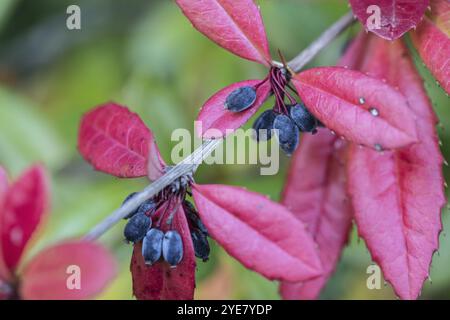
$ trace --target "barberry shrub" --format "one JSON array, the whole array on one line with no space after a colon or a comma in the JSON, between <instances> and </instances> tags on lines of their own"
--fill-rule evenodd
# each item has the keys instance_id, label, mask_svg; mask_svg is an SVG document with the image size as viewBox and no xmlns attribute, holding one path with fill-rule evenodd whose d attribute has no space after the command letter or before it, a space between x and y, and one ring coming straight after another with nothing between
<instances>
[{"instance_id":1,"label":"barberry shrub","mask_svg":"<svg viewBox=\"0 0 450 320\"><path fill-rule=\"evenodd\" d=\"M210 251L208 237L212 238L245 266L272 280L280 280L280 295L286 299L316 299L334 270L345 245L354 220L375 262L379 264L386 278L401 299L416 299L429 272L433 252L438 248L438 237L441 229L440 212L445 202L442 168L443 160L435 127L438 121L402 36L410 29L413 44L444 90L449 91L449 26L450 4L444 0L432 0L428 11L428 1L371 1L382 9L388 9L382 25L373 36L362 32L352 41L337 66L318 67L305 70L293 70L281 55L282 63L272 61L260 11L253 0L175 0L196 29L224 48L240 57L264 65L268 73L264 79L238 81L218 91L202 106L197 119L202 123L196 132L205 139L219 139L245 124L269 98L274 97L274 107L265 111L254 122L257 140L270 139L274 128L281 148L293 157L280 205L265 197L239 187L212 184L200 185L195 183L191 174L180 177L128 216L124 236L134 246L131 267L134 295L139 299L192 299L194 295L196 257L206 262ZM81 121L78 141L80 153L96 169L121 178L147 177L153 182L170 170L160 155L153 134L136 114L115 103L107 103L88 112ZM350 1L355 14L366 25L365 1ZM195 205L188 200L191 194Z\"/></svg>"},{"instance_id":2,"label":"barberry shrub","mask_svg":"<svg viewBox=\"0 0 450 320\"><path fill-rule=\"evenodd\" d=\"M139 299L192 299L194 295L195 281L196 256L205 262L208 258L209 249L207 237L211 236L231 255L247 267L263 275L269 279L288 281L301 281L321 275L321 266L312 237L307 233L304 224L283 206L270 200L266 197L238 187L218 185L203 185L195 184L191 176L187 175L182 177L164 189L148 202L144 202L129 219L124 231L125 238L132 243L134 248L131 266L133 281L133 293ZM83 117L79 135L79 147L82 154L95 168L118 177L138 177L142 175L139 164L147 163L146 170L150 181L157 179L170 169L161 158L153 135L138 116L122 106L111 103L93 109ZM196 207L187 199L188 194L192 194Z\"/></svg>"},{"instance_id":3,"label":"barberry shrub","mask_svg":"<svg viewBox=\"0 0 450 320\"><path fill-rule=\"evenodd\" d=\"M5 170L0 166L0 299L52 299L85 299L92 298L102 290L112 279L115 273L115 261L107 251L101 246L91 242L74 239L55 244L39 252L27 262L23 261L24 252L38 227L41 227L49 208L49 186L44 169L39 164L27 170L14 182L10 184ZM70 276L73 272L73 281L70 281Z\"/></svg>"}]
</instances>

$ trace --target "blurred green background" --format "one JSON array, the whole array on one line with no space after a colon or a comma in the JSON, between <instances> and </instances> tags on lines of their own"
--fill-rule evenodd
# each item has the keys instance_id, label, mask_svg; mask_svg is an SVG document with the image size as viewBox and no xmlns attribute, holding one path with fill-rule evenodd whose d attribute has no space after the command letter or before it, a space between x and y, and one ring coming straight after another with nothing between
<instances>
[{"instance_id":1,"label":"blurred green background","mask_svg":"<svg viewBox=\"0 0 450 320\"><path fill-rule=\"evenodd\" d=\"M218 47L193 29L173 1L137 0L97 0L93 1L59 0L1 0L0 5L0 163L14 176L37 160L46 165L52 177L52 213L38 240L28 253L28 257L44 246L64 238L82 235L120 204L126 195L143 188L148 182L144 179L120 180L94 171L80 157L76 148L77 129L81 114L97 105L112 100L125 105L139 114L155 133L163 154L168 160L172 144L169 138L173 129L182 127L193 131L193 122L200 106L215 91L235 81L263 77L265 70L257 64L240 59ZM345 1L260 0L260 4L273 54L279 48L288 60L305 47L332 23L349 9ZM278 299L277 285L246 269L225 254L221 248L215 245L209 263L199 262L197 298ZM322 294L322 298L345 299L368 299L395 298L389 284L378 290L368 290L366 269L372 262L363 241L359 240L354 232L336 273ZM245 186L278 200L289 160L283 156L281 172L275 176L260 176L258 166L240 165L202 166L196 177L197 182L220 183ZM100 240L114 252L120 264L120 274L99 299L132 299L129 266L131 247L123 243L121 223ZM441 235L441 248L434 258L431 270L431 280L425 283L422 299L450 298L450 236ZM443 153L450 159L450 111L448 99L419 61L418 66L426 80L425 84L442 122L439 131L443 144ZM316 58L312 65L333 65L339 56L343 44L358 31L358 26L353 26ZM82 31L69 31L66 27L66 7L77 3L82 9ZM449 213L443 211L443 226L450 227Z\"/></svg>"}]
</instances>

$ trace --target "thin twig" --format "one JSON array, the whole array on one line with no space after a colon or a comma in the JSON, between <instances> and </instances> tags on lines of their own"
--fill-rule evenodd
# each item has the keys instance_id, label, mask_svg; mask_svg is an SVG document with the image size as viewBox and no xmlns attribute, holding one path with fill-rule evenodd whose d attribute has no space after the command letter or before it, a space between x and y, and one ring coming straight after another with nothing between
<instances>
[{"instance_id":1,"label":"thin twig","mask_svg":"<svg viewBox=\"0 0 450 320\"><path fill-rule=\"evenodd\" d=\"M85 240L94 240L98 238L130 213L134 211L146 200L154 196L177 179L187 174L194 173L201 162L209 156L219 145L222 141L222 139L207 140L189 156L173 167L165 174L130 199L123 205L90 230L84 237ZM298 55L288 63L289 68L296 72L298 72L318 54L325 47L352 23L354 17L349 12L335 23Z\"/></svg>"},{"instance_id":2,"label":"thin twig","mask_svg":"<svg viewBox=\"0 0 450 320\"><path fill-rule=\"evenodd\" d=\"M213 151L222 141L222 139L215 140L207 140L189 156L172 168L166 173L150 185L127 201L124 205L119 208L89 231L83 238L87 240L92 240L96 239L102 235L108 230L131 212L135 211L144 201L154 196L163 189L177 179L187 174L192 173L196 170L199 164L210 155Z\"/></svg>"}]
</instances>

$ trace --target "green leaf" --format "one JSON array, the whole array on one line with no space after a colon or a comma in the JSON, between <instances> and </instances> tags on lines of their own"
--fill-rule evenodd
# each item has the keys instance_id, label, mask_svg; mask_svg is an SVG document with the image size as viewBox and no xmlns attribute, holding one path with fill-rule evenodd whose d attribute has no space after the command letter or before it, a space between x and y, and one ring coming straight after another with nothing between
<instances>
[{"instance_id":1,"label":"green leaf","mask_svg":"<svg viewBox=\"0 0 450 320\"><path fill-rule=\"evenodd\" d=\"M59 138L56 132L46 120L40 114L36 105L4 88L0 88L0 163L7 168L9 172L15 175L33 162L41 162L51 169L60 167L66 159L67 155L67 147Z\"/></svg>"}]
</instances>

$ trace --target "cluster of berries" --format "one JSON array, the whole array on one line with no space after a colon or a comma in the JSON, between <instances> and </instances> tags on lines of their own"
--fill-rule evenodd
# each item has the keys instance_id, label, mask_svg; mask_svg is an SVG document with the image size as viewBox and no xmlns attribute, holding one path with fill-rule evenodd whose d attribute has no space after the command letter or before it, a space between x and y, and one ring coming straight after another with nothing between
<instances>
[{"instance_id":1,"label":"cluster of berries","mask_svg":"<svg viewBox=\"0 0 450 320\"><path fill-rule=\"evenodd\" d=\"M271 82L271 90L276 99L274 108L264 111L255 121L253 127L256 133L255 139L258 141L265 140L269 140L272 136L272 129L277 133L278 141L281 148L286 154L290 155L294 152L298 145L300 137L300 132L308 132L315 134L320 123L307 109L303 103L299 103L285 88L289 88L290 74L286 69L273 67L267 79ZM241 112L251 107L255 102L257 98L257 87L245 86L236 89L227 96L225 103L225 108L232 112ZM289 102L285 102L286 97Z\"/></svg>"},{"instance_id":2,"label":"cluster of berries","mask_svg":"<svg viewBox=\"0 0 450 320\"><path fill-rule=\"evenodd\" d=\"M175 230L171 230L164 232L157 227L152 227L152 218L160 206L154 199L149 199L141 204L137 210L129 214L125 219L129 219L124 230L124 237L128 242L137 243L142 241L142 255L146 264L150 266L159 261L162 257L170 266L175 267L182 261L183 255L183 241L179 232ZM207 237L208 233L205 226L201 221L195 208L189 201L183 199L183 209L187 216L190 225L191 235L196 256L204 261L209 259L210 248ZM124 200L124 204L137 193L132 193Z\"/></svg>"}]
</instances>

